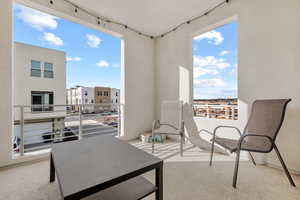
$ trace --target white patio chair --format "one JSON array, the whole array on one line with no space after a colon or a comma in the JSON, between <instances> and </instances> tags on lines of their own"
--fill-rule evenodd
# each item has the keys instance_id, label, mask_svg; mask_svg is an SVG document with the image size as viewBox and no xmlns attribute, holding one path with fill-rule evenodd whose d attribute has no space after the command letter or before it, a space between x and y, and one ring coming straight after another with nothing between
<instances>
[{"instance_id":1,"label":"white patio chair","mask_svg":"<svg viewBox=\"0 0 300 200\"><path fill-rule=\"evenodd\" d=\"M180 101L163 101L161 108L161 120L156 120L153 122L152 131L152 153L154 153L154 147L155 143L154 138L157 135L172 135L179 136L180 140L180 154L182 157L183 151L184 135L184 131L182 117L182 102Z\"/></svg>"},{"instance_id":2,"label":"white patio chair","mask_svg":"<svg viewBox=\"0 0 300 200\"><path fill-rule=\"evenodd\" d=\"M211 149L211 143L200 136L201 133L206 133L210 135L214 135L212 133L207 130L204 129L198 130L196 123L194 119L194 115L192 106L189 104L185 103L183 106L182 113L184 124L186 131L187 135L186 133L187 138L194 146L198 147L202 150L205 150L210 151ZM215 151L223 154L228 154L226 150L216 146L215 149Z\"/></svg>"}]
</instances>

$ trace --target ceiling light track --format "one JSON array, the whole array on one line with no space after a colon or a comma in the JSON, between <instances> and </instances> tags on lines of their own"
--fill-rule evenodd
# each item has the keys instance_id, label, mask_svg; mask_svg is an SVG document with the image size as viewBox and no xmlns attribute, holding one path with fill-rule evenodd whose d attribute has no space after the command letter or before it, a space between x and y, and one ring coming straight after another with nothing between
<instances>
[{"instance_id":1,"label":"ceiling light track","mask_svg":"<svg viewBox=\"0 0 300 200\"><path fill-rule=\"evenodd\" d=\"M95 18L97 20L95 20L98 25L105 25L105 23L110 24L114 24L122 27L136 33L137 34L151 39L163 37L171 33L176 31L180 28L185 25L188 25L197 20L208 15L215 10L220 7L230 2L230 0L225 0L221 2L215 6L210 9L206 10L205 12L200 15L181 23L174 27L170 30L158 36L154 36L147 34L141 32L125 24L107 18L102 16L99 16L87 10L68 0L62 0L74 7L74 11L76 14L80 13L84 13L90 16ZM48 2L53 6L54 2L55 1L51 0Z\"/></svg>"}]
</instances>

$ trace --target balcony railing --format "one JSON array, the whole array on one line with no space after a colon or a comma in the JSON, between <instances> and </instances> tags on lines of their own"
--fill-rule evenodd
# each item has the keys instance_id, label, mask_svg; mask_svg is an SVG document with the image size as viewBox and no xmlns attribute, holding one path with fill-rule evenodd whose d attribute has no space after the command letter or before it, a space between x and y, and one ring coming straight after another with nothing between
<instances>
[{"instance_id":1,"label":"balcony railing","mask_svg":"<svg viewBox=\"0 0 300 200\"><path fill-rule=\"evenodd\" d=\"M121 126L120 121L122 105L116 104L87 104L65 105L50 105L18 105L14 106L14 135L12 143L14 155L17 156L23 156L24 154L50 148L52 142L64 142L74 140L79 140L85 137L89 137L93 135L101 135L105 134L120 135Z\"/></svg>"},{"instance_id":2,"label":"balcony railing","mask_svg":"<svg viewBox=\"0 0 300 200\"><path fill-rule=\"evenodd\" d=\"M236 105L219 105L201 104L195 104L193 105L194 111L194 116L199 117L213 118L220 119L226 119L237 120L238 118L238 106Z\"/></svg>"}]
</instances>

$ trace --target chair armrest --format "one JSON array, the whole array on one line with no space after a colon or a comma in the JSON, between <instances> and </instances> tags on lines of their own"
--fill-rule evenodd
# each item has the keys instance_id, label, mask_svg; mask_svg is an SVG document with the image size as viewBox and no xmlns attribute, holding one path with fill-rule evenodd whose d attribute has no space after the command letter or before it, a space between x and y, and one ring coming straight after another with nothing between
<instances>
[{"instance_id":1,"label":"chair armrest","mask_svg":"<svg viewBox=\"0 0 300 200\"><path fill-rule=\"evenodd\" d=\"M221 126L217 126L214 130L213 133L214 137L218 129L223 128L228 128L235 129L241 137L242 135L242 134L239 128L238 128L234 126L220 125Z\"/></svg>"},{"instance_id":2,"label":"chair armrest","mask_svg":"<svg viewBox=\"0 0 300 200\"><path fill-rule=\"evenodd\" d=\"M239 128L233 126L221 125L219 126L218 126L214 129L212 137L212 141L216 140L215 139L216 133L218 129L223 128L228 128L235 129L238 133L240 136L241 138L242 134L240 130L239 129Z\"/></svg>"},{"instance_id":3,"label":"chair armrest","mask_svg":"<svg viewBox=\"0 0 300 200\"><path fill-rule=\"evenodd\" d=\"M180 130L178 128L170 124L165 123L161 123L160 126L167 126L172 128L176 130Z\"/></svg>"},{"instance_id":4,"label":"chair armrest","mask_svg":"<svg viewBox=\"0 0 300 200\"><path fill-rule=\"evenodd\" d=\"M160 127L160 120L154 120L152 124L152 133L153 131L154 130Z\"/></svg>"},{"instance_id":5,"label":"chair armrest","mask_svg":"<svg viewBox=\"0 0 300 200\"><path fill-rule=\"evenodd\" d=\"M274 143L273 139L269 136L265 135L253 134L244 134L239 140L238 145L238 149L240 149L242 144L242 143L246 137L262 137L267 138L271 143L273 147Z\"/></svg>"},{"instance_id":6,"label":"chair armrest","mask_svg":"<svg viewBox=\"0 0 300 200\"><path fill-rule=\"evenodd\" d=\"M207 134L213 135L213 133L205 129L201 129L198 133L200 134L202 132L209 133Z\"/></svg>"}]
</instances>

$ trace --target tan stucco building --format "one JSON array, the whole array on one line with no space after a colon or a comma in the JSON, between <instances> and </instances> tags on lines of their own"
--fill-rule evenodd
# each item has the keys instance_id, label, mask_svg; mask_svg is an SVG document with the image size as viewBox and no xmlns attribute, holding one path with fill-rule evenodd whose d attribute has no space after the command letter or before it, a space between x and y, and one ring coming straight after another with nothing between
<instances>
[{"instance_id":1,"label":"tan stucco building","mask_svg":"<svg viewBox=\"0 0 300 200\"><path fill-rule=\"evenodd\" d=\"M94 109L100 111L103 110L111 110L111 88L107 87L96 87L94 88L95 92L94 94L95 96L95 104L103 104L99 106L94 107L96 108Z\"/></svg>"}]
</instances>

